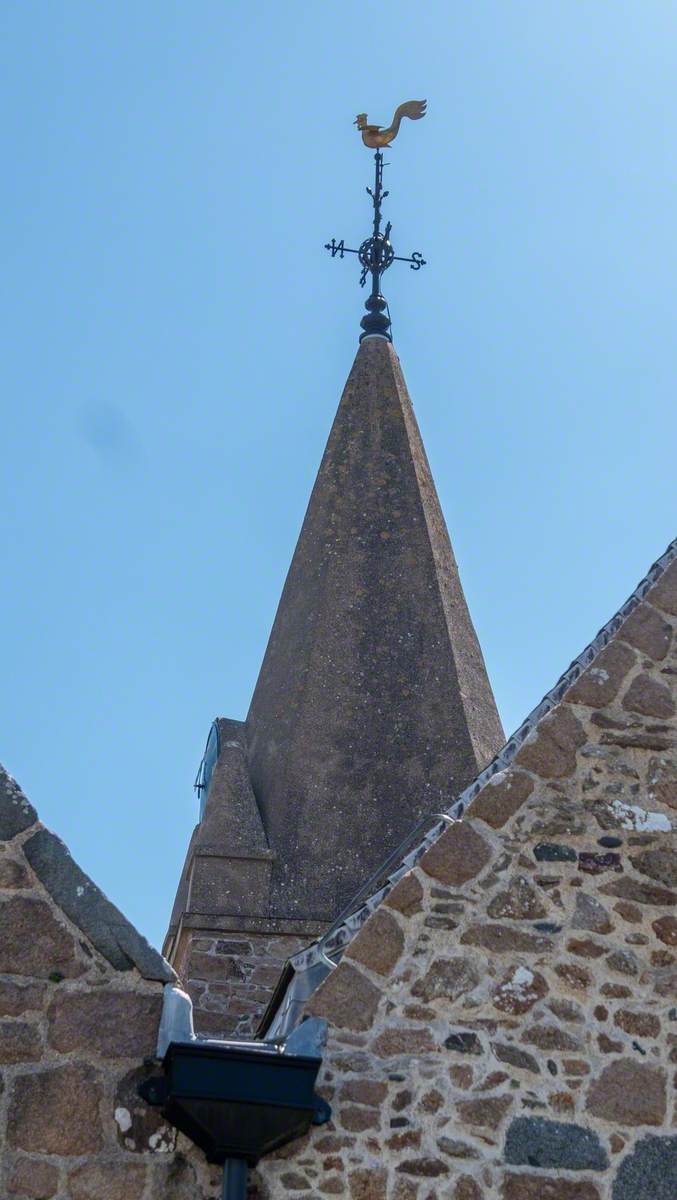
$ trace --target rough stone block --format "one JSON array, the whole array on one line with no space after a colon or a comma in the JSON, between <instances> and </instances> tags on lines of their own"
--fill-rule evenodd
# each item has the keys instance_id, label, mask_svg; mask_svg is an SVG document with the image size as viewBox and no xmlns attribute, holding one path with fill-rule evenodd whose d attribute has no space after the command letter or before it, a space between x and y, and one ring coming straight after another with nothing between
<instances>
[{"instance_id":1,"label":"rough stone block","mask_svg":"<svg viewBox=\"0 0 677 1200\"><path fill-rule=\"evenodd\" d=\"M393 1193L393 1200L417 1200L418 1194L418 1186L410 1180L403 1178L399 1178L395 1184L395 1189Z\"/></svg>"},{"instance_id":2,"label":"rough stone block","mask_svg":"<svg viewBox=\"0 0 677 1200\"><path fill-rule=\"evenodd\" d=\"M233 957L200 953L192 953L189 958L184 972L187 979L194 981L204 981L222 983L229 981L242 982L246 977L241 963ZM275 973L279 977L279 969Z\"/></svg>"},{"instance_id":3,"label":"rough stone block","mask_svg":"<svg viewBox=\"0 0 677 1200\"><path fill-rule=\"evenodd\" d=\"M278 982L281 972L281 968L278 964L264 963L255 967L255 968L248 980L257 987L266 988L272 990Z\"/></svg>"},{"instance_id":4,"label":"rough stone block","mask_svg":"<svg viewBox=\"0 0 677 1200\"><path fill-rule=\"evenodd\" d=\"M520 1039L524 1044L533 1045L544 1051L569 1051L580 1052L582 1048L581 1042L573 1035L553 1024L540 1023L529 1027L523 1033Z\"/></svg>"},{"instance_id":5,"label":"rough stone block","mask_svg":"<svg viewBox=\"0 0 677 1200\"><path fill-rule=\"evenodd\" d=\"M624 949L619 949L610 954L606 960L606 965L611 969L623 974L631 976L637 976L639 972L639 963L632 951Z\"/></svg>"},{"instance_id":6,"label":"rough stone block","mask_svg":"<svg viewBox=\"0 0 677 1200\"><path fill-rule=\"evenodd\" d=\"M615 881L600 888L600 893L617 897L634 902L641 905L662 906L674 906L677 902L677 893L673 891L643 883L643 882L627 877Z\"/></svg>"},{"instance_id":7,"label":"rough stone block","mask_svg":"<svg viewBox=\"0 0 677 1200\"><path fill-rule=\"evenodd\" d=\"M380 1116L374 1109L355 1105L342 1107L340 1114L340 1123L345 1130L355 1133L363 1132L367 1130L377 1130L380 1126Z\"/></svg>"},{"instance_id":8,"label":"rough stone block","mask_svg":"<svg viewBox=\"0 0 677 1200\"><path fill-rule=\"evenodd\" d=\"M220 1193L218 1175L222 1174L217 1167L218 1174L212 1177L209 1184L203 1187L198 1177L194 1163L181 1154L161 1156L169 1161L163 1162L157 1155L149 1173L149 1185L144 1195L144 1200L216 1200ZM273 1200L266 1186L261 1186L252 1179L252 1186L248 1190L248 1200Z\"/></svg>"},{"instance_id":9,"label":"rough stone block","mask_svg":"<svg viewBox=\"0 0 677 1200\"><path fill-rule=\"evenodd\" d=\"M374 1041L372 1048L374 1053L381 1058L418 1055L434 1052L439 1049L431 1033L427 1028L419 1029L413 1029L394 1026L381 1032Z\"/></svg>"},{"instance_id":10,"label":"rough stone block","mask_svg":"<svg viewBox=\"0 0 677 1200\"><path fill-rule=\"evenodd\" d=\"M401 1173L424 1179L436 1178L449 1174L449 1167L442 1160L426 1157L406 1160L396 1166L396 1170Z\"/></svg>"},{"instance_id":11,"label":"rough stone block","mask_svg":"<svg viewBox=\"0 0 677 1200\"><path fill-rule=\"evenodd\" d=\"M633 1126L662 1124L666 1113L666 1075L661 1069L629 1060L616 1060L605 1067L598 1078L591 1085L587 1096L586 1107L593 1115L614 1123Z\"/></svg>"},{"instance_id":12,"label":"rough stone block","mask_svg":"<svg viewBox=\"0 0 677 1200\"><path fill-rule=\"evenodd\" d=\"M529 1011L533 1006L547 995L549 989L544 977L539 973L524 965L519 964L512 967L504 977L495 990L492 999L493 1006L501 1012L511 1015L520 1015Z\"/></svg>"},{"instance_id":13,"label":"rough stone block","mask_svg":"<svg viewBox=\"0 0 677 1200\"><path fill-rule=\"evenodd\" d=\"M600 651L592 663L566 693L566 701L596 708L606 707L614 700L624 680L636 663L636 656L632 650L621 642L614 641Z\"/></svg>"},{"instance_id":14,"label":"rough stone block","mask_svg":"<svg viewBox=\"0 0 677 1200\"><path fill-rule=\"evenodd\" d=\"M48 1039L51 1046L62 1052L84 1050L93 1057L142 1059L154 1055L162 1005L161 992L151 995L126 991L117 992L107 990L98 992L64 992L57 994L48 1011Z\"/></svg>"},{"instance_id":15,"label":"rough stone block","mask_svg":"<svg viewBox=\"0 0 677 1200\"><path fill-rule=\"evenodd\" d=\"M659 996L677 1000L677 966L669 966L660 970L656 971L654 981L654 992Z\"/></svg>"},{"instance_id":16,"label":"rough stone block","mask_svg":"<svg viewBox=\"0 0 677 1200\"><path fill-rule=\"evenodd\" d=\"M641 1037L656 1038L660 1033L660 1020L656 1015L648 1012L635 1012L628 1010L619 1010L614 1016L614 1024L632 1036Z\"/></svg>"},{"instance_id":17,"label":"rough stone block","mask_svg":"<svg viewBox=\"0 0 677 1200\"><path fill-rule=\"evenodd\" d=\"M631 857L631 862L633 866L639 873L647 876L671 888L677 888L677 850L661 846Z\"/></svg>"},{"instance_id":18,"label":"rough stone block","mask_svg":"<svg viewBox=\"0 0 677 1200\"><path fill-rule=\"evenodd\" d=\"M457 1102L457 1109L461 1121L469 1125L483 1127L496 1130L513 1104L513 1097L506 1095L491 1097L484 1097L480 1099Z\"/></svg>"},{"instance_id":19,"label":"rough stone block","mask_svg":"<svg viewBox=\"0 0 677 1200\"><path fill-rule=\"evenodd\" d=\"M600 1194L596 1186L590 1181L571 1181L530 1174L514 1174L510 1173L504 1179L501 1192L501 1200L600 1200Z\"/></svg>"},{"instance_id":20,"label":"rough stone block","mask_svg":"<svg viewBox=\"0 0 677 1200\"><path fill-rule=\"evenodd\" d=\"M522 747L516 756L515 761L518 765L538 775L544 779L557 779L569 777L575 770L577 758L577 751L586 741L585 731L571 709L560 705L542 719L534 733Z\"/></svg>"},{"instance_id":21,"label":"rough stone block","mask_svg":"<svg viewBox=\"0 0 677 1200\"><path fill-rule=\"evenodd\" d=\"M57 921L48 905L41 900L16 896L0 904L0 923L3 933L0 943L0 972L45 979L56 973L63 977L72 978L81 975L84 969L77 956L75 942L65 927Z\"/></svg>"},{"instance_id":22,"label":"rough stone block","mask_svg":"<svg viewBox=\"0 0 677 1200\"><path fill-rule=\"evenodd\" d=\"M319 1191L322 1195L341 1196L345 1193L345 1187L343 1179L337 1175L329 1175L325 1174L318 1186ZM253 1195L248 1195L247 1200L263 1200L262 1194L258 1192ZM325 1171L330 1170L330 1167L325 1167Z\"/></svg>"},{"instance_id":23,"label":"rough stone block","mask_svg":"<svg viewBox=\"0 0 677 1200\"><path fill-rule=\"evenodd\" d=\"M466 957L459 956L451 959L438 959L433 962L425 976L412 986L412 995L427 1002L441 999L453 1001L475 988L480 981L480 972L474 962Z\"/></svg>"},{"instance_id":24,"label":"rough stone block","mask_svg":"<svg viewBox=\"0 0 677 1200\"><path fill-rule=\"evenodd\" d=\"M378 909L367 921L349 947L345 957L355 959L372 970L384 976L390 973L399 959L404 948L404 935L395 918L386 911Z\"/></svg>"},{"instance_id":25,"label":"rough stone block","mask_svg":"<svg viewBox=\"0 0 677 1200\"><path fill-rule=\"evenodd\" d=\"M382 993L370 980L348 962L344 962L338 969L330 974L312 998L308 1006L308 1012L313 1015L325 1017L332 1024L356 1031L366 1030L371 1027Z\"/></svg>"},{"instance_id":26,"label":"rough stone block","mask_svg":"<svg viewBox=\"0 0 677 1200\"><path fill-rule=\"evenodd\" d=\"M664 719L672 717L676 711L670 687L646 673L642 673L634 678L623 700L622 705L624 709L646 716Z\"/></svg>"},{"instance_id":27,"label":"rough stone block","mask_svg":"<svg viewBox=\"0 0 677 1200\"><path fill-rule=\"evenodd\" d=\"M471 1176L465 1175L457 1180L453 1196L453 1200L483 1200L483 1193L478 1183Z\"/></svg>"},{"instance_id":28,"label":"rough stone block","mask_svg":"<svg viewBox=\"0 0 677 1200\"><path fill-rule=\"evenodd\" d=\"M581 851L578 856L578 870L588 874L595 875L603 873L608 870L613 870L620 873L623 870L619 854L612 852L601 853L599 852Z\"/></svg>"},{"instance_id":29,"label":"rough stone block","mask_svg":"<svg viewBox=\"0 0 677 1200\"><path fill-rule=\"evenodd\" d=\"M581 1023L585 1019L582 1007L569 999L555 997L548 1002L548 1008L561 1020L567 1022Z\"/></svg>"},{"instance_id":30,"label":"rough stone block","mask_svg":"<svg viewBox=\"0 0 677 1200\"><path fill-rule=\"evenodd\" d=\"M600 745L607 747L613 747L623 749L635 749L657 751L671 751L676 744L674 733L670 732L666 733L650 732L627 732L617 733L612 730L604 730L600 737Z\"/></svg>"},{"instance_id":31,"label":"rough stone block","mask_svg":"<svg viewBox=\"0 0 677 1200\"><path fill-rule=\"evenodd\" d=\"M534 856L538 862L576 862L578 856L574 848L565 844L558 843L540 842L534 848Z\"/></svg>"},{"instance_id":32,"label":"rough stone block","mask_svg":"<svg viewBox=\"0 0 677 1200\"><path fill-rule=\"evenodd\" d=\"M544 1169L603 1171L609 1166L608 1156L596 1133L577 1124L554 1121L540 1117L517 1117L511 1123L507 1131L504 1154L505 1161L511 1165L537 1166Z\"/></svg>"},{"instance_id":33,"label":"rough stone block","mask_svg":"<svg viewBox=\"0 0 677 1200\"><path fill-rule=\"evenodd\" d=\"M650 800L654 800L670 808L677 809L677 764L672 757L666 755L652 757L649 761L647 773L647 785Z\"/></svg>"},{"instance_id":34,"label":"rough stone block","mask_svg":"<svg viewBox=\"0 0 677 1200\"><path fill-rule=\"evenodd\" d=\"M218 955L233 956L239 959L250 956L254 953L254 948L252 942L243 940L235 940L217 939L215 946L215 951ZM195 944L195 949L200 950L209 949L210 943L205 939L197 939Z\"/></svg>"},{"instance_id":35,"label":"rough stone block","mask_svg":"<svg viewBox=\"0 0 677 1200\"><path fill-rule=\"evenodd\" d=\"M537 1061L533 1055L510 1044L493 1042L492 1047L494 1053L499 1060L519 1069L524 1070L536 1074L540 1074L540 1068Z\"/></svg>"},{"instance_id":36,"label":"rough stone block","mask_svg":"<svg viewBox=\"0 0 677 1200\"><path fill-rule=\"evenodd\" d=\"M602 957L608 947L602 946L590 939L573 938L568 940L566 949L571 953L579 957L593 960Z\"/></svg>"},{"instance_id":37,"label":"rough stone block","mask_svg":"<svg viewBox=\"0 0 677 1200\"><path fill-rule=\"evenodd\" d=\"M507 918L515 920L538 920L546 917L548 912L538 892L525 876L516 876L511 880L507 889L497 893L491 901L487 909L488 915L494 918Z\"/></svg>"},{"instance_id":38,"label":"rough stone block","mask_svg":"<svg viewBox=\"0 0 677 1200\"><path fill-rule=\"evenodd\" d=\"M673 916L667 915L652 922L652 927L660 941L669 946L677 946L677 919Z\"/></svg>"},{"instance_id":39,"label":"rough stone block","mask_svg":"<svg viewBox=\"0 0 677 1200\"><path fill-rule=\"evenodd\" d=\"M15 1161L10 1171L8 1181L8 1190L11 1196L20 1197L24 1200L50 1200L58 1190L59 1173L57 1167L43 1160L21 1156Z\"/></svg>"},{"instance_id":40,"label":"rough stone block","mask_svg":"<svg viewBox=\"0 0 677 1200\"><path fill-rule=\"evenodd\" d=\"M641 924L643 917L642 910L636 905L627 901L619 901L614 907L614 912L618 913L627 923L634 924Z\"/></svg>"},{"instance_id":41,"label":"rough stone block","mask_svg":"<svg viewBox=\"0 0 677 1200\"><path fill-rule=\"evenodd\" d=\"M447 886L458 887L468 882L482 872L491 860L492 849L482 836L466 821L459 821L449 827L426 853L421 860L419 866L427 874Z\"/></svg>"},{"instance_id":42,"label":"rough stone block","mask_svg":"<svg viewBox=\"0 0 677 1200\"><path fill-rule=\"evenodd\" d=\"M395 886L385 899L384 904L388 907L392 908L406 916L409 916L421 911L422 905L423 890L417 875L412 871L403 877Z\"/></svg>"},{"instance_id":43,"label":"rough stone block","mask_svg":"<svg viewBox=\"0 0 677 1200\"><path fill-rule=\"evenodd\" d=\"M30 882L29 874L25 866L21 863L5 855L0 857L0 888L11 890L28 887Z\"/></svg>"},{"instance_id":44,"label":"rough stone block","mask_svg":"<svg viewBox=\"0 0 677 1200\"><path fill-rule=\"evenodd\" d=\"M581 929L599 934L605 934L611 932L613 927L609 914L602 904L595 898L579 891L576 895L576 905L571 924L573 929Z\"/></svg>"},{"instance_id":45,"label":"rough stone block","mask_svg":"<svg viewBox=\"0 0 677 1200\"><path fill-rule=\"evenodd\" d=\"M350 1172L349 1183L351 1200L386 1200L387 1178L386 1171L380 1168L365 1168Z\"/></svg>"},{"instance_id":46,"label":"rough stone block","mask_svg":"<svg viewBox=\"0 0 677 1200\"><path fill-rule=\"evenodd\" d=\"M19 1016L30 1011L41 1011L44 1005L48 986L36 983L20 984L11 980L0 980L0 1016Z\"/></svg>"},{"instance_id":47,"label":"rough stone block","mask_svg":"<svg viewBox=\"0 0 677 1200\"><path fill-rule=\"evenodd\" d=\"M357 1103L375 1107L379 1106L385 1098L387 1091L387 1085L383 1082L359 1078L346 1082L341 1089L340 1098ZM395 1110L400 1110L394 1105Z\"/></svg>"},{"instance_id":48,"label":"rough stone block","mask_svg":"<svg viewBox=\"0 0 677 1200\"><path fill-rule=\"evenodd\" d=\"M578 963L568 962L564 962L556 965L555 972L566 985L576 990L588 988L591 982L591 978L589 972Z\"/></svg>"},{"instance_id":49,"label":"rough stone block","mask_svg":"<svg viewBox=\"0 0 677 1200\"><path fill-rule=\"evenodd\" d=\"M495 829L502 828L529 798L535 786L533 778L524 772L511 767L504 773L489 781L469 807L467 816L482 820Z\"/></svg>"},{"instance_id":50,"label":"rough stone block","mask_svg":"<svg viewBox=\"0 0 677 1200\"><path fill-rule=\"evenodd\" d=\"M307 1177L298 1171L289 1171L281 1174L280 1181L285 1189L296 1192L310 1192L311 1186Z\"/></svg>"},{"instance_id":51,"label":"rough stone block","mask_svg":"<svg viewBox=\"0 0 677 1200\"><path fill-rule=\"evenodd\" d=\"M39 1060L42 1054L42 1045L38 1029L35 1025L22 1021L0 1021L0 1064L19 1063Z\"/></svg>"},{"instance_id":52,"label":"rough stone block","mask_svg":"<svg viewBox=\"0 0 677 1200\"><path fill-rule=\"evenodd\" d=\"M444 1043L446 1049L463 1054L482 1055L483 1046L476 1033L463 1031L456 1031L449 1034ZM468 1087L472 1081L472 1072L470 1068L460 1067L457 1074L452 1076L452 1081L461 1087Z\"/></svg>"},{"instance_id":53,"label":"rough stone block","mask_svg":"<svg viewBox=\"0 0 677 1200\"><path fill-rule=\"evenodd\" d=\"M98 1073L86 1064L70 1063L65 1066L19 1076L15 1079L10 1096L7 1140L10 1147L31 1152L64 1156L89 1154L101 1148L103 1135L99 1109L101 1101L101 1088Z\"/></svg>"},{"instance_id":54,"label":"rough stone block","mask_svg":"<svg viewBox=\"0 0 677 1200\"><path fill-rule=\"evenodd\" d=\"M553 944L551 938L507 926L487 923L471 925L464 933L461 938L462 944L480 946L493 953L507 953L511 952L526 953L544 953L551 949Z\"/></svg>"},{"instance_id":55,"label":"rough stone block","mask_svg":"<svg viewBox=\"0 0 677 1200\"><path fill-rule=\"evenodd\" d=\"M672 637L672 628L656 609L644 601L627 619L622 626L619 636L656 662L663 661L669 649Z\"/></svg>"},{"instance_id":56,"label":"rough stone block","mask_svg":"<svg viewBox=\"0 0 677 1200\"><path fill-rule=\"evenodd\" d=\"M677 561L673 561L667 568L648 594L648 598L654 606L673 616L677 616Z\"/></svg>"},{"instance_id":57,"label":"rough stone block","mask_svg":"<svg viewBox=\"0 0 677 1200\"><path fill-rule=\"evenodd\" d=\"M666 1137L648 1136L638 1141L632 1152L623 1159L612 1187L612 1200L674 1200L677 1195L677 1136Z\"/></svg>"},{"instance_id":58,"label":"rough stone block","mask_svg":"<svg viewBox=\"0 0 677 1200\"><path fill-rule=\"evenodd\" d=\"M459 1139L446 1137L442 1137L437 1140L437 1146L440 1151L452 1158L459 1159L475 1159L479 1158L479 1152L477 1148Z\"/></svg>"},{"instance_id":59,"label":"rough stone block","mask_svg":"<svg viewBox=\"0 0 677 1200\"><path fill-rule=\"evenodd\" d=\"M84 1163L71 1172L68 1178L70 1200L141 1200L144 1192L146 1177L146 1168L144 1164L136 1163L127 1163L116 1158L109 1161Z\"/></svg>"}]
</instances>

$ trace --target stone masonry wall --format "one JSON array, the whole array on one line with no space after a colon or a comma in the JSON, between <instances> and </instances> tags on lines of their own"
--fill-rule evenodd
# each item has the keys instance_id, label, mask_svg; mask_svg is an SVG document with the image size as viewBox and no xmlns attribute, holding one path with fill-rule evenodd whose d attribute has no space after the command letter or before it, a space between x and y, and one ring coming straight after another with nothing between
<instances>
[{"instance_id":1,"label":"stone masonry wall","mask_svg":"<svg viewBox=\"0 0 677 1200\"><path fill-rule=\"evenodd\" d=\"M677 564L673 564L604 650L520 750L512 765L481 791L464 820L450 827L372 915L308 1007L330 1021L330 1040L320 1085L333 1107L332 1122L259 1165L256 1184L261 1198L332 1196L355 1200L670 1200L677 1198L677 1136L674 1125L677 1053Z\"/></svg>"},{"instance_id":2,"label":"stone masonry wall","mask_svg":"<svg viewBox=\"0 0 677 1200\"><path fill-rule=\"evenodd\" d=\"M181 960L175 962L176 969L194 1004L194 1028L201 1036L249 1038L253 1036L266 1009L287 959L305 946L309 939L291 935L272 935L236 933L221 935L193 935L191 930L191 936Z\"/></svg>"},{"instance_id":3,"label":"stone masonry wall","mask_svg":"<svg viewBox=\"0 0 677 1200\"><path fill-rule=\"evenodd\" d=\"M219 1172L204 1165L203 1157L186 1139L179 1137L136 1095L137 1084L152 1071L145 1061L154 1056L164 980L174 977L170 969L79 870L58 840L38 823L34 811L14 781L0 770L0 1196L5 1200L209 1200L219 1194ZM54 897L56 891L74 916L69 917Z\"/></svg>"}]
</instances>

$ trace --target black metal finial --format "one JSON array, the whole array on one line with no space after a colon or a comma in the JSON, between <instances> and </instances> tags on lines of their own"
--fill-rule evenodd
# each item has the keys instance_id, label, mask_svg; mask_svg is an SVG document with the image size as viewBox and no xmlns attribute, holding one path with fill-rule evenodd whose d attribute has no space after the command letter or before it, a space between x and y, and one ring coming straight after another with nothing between
<instances>
[{"instance_id":1,"label":"black metal finial","mask_svg":"<svg viewBox=\"0 0 677 1200\"><path fill-rule=\"evenodd\" d=\"M366 313L360 322L362 330L360 341L369 336L380 336L392 341L389 318L386 314L387 302L381 292L381 280L384 273L394 261L408 262L412 270L419 270L427 262L417 250L408 257L397 256L390 241L391 223L387 223L383 232L381 232L381 203L390 193L383 190L383 154L378 148L375 154L375 187L365 189L372 198L374 214L372 235L363 241L358 250L347 247L342 239L338 244L334 238L324 246L335 257L343 258L346 253L356 254L362 267L360 286L364 286L368 275L371 275L371 291L365 303Z\"/></svg>"}]
</instances>

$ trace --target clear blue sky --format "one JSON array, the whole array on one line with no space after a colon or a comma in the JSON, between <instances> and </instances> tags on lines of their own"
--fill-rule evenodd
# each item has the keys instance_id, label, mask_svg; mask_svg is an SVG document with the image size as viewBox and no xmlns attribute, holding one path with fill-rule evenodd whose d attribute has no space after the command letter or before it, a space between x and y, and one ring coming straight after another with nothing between
<instances>
[{"instance_id":1,"label":"clear blue sky","mask_svg":"<svg viewBox=\"0 0 677 1200\"><path fill-rule=\"evenodd\" d=\"M0 512L5 559L1 606L3 676L0 756L82 865L151 939L160 942L196 811L191 785L213 716L244 717L324 442L355 351L362 300L354 261L331 261L322 244L334 234L354 243L368 232L370 158L351 123L358 110L384 124L402 99L428 97L429 116L405 127L390 155L388 212L398 253L422 249L430 265L417 275L395 266L387 279L394 331L506 729L513 729L627 595L674 534L677 353L677 8L660 0L509 0L284 3L201 0L191 3L4 0L0 14L3 187L2 397L4 406Z\"/></svg>"}]
</instances>

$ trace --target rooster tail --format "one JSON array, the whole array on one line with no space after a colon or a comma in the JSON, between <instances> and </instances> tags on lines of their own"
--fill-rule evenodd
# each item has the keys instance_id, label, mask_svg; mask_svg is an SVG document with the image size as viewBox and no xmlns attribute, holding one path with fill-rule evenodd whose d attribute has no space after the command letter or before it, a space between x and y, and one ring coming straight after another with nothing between
<instances>
[{"instance_id":1,"label":"rooster tail","mask_svg":"<svg viewBox=\"0 0 677 1200\"><path fill-rule=\"evenodd\" d=\"M396 133L399 129L402 117L407 117L413 120L418 120L425 116L427 100L410 100L399 105L395 112L392 125Z\"/></svg>"}]
</instances>

